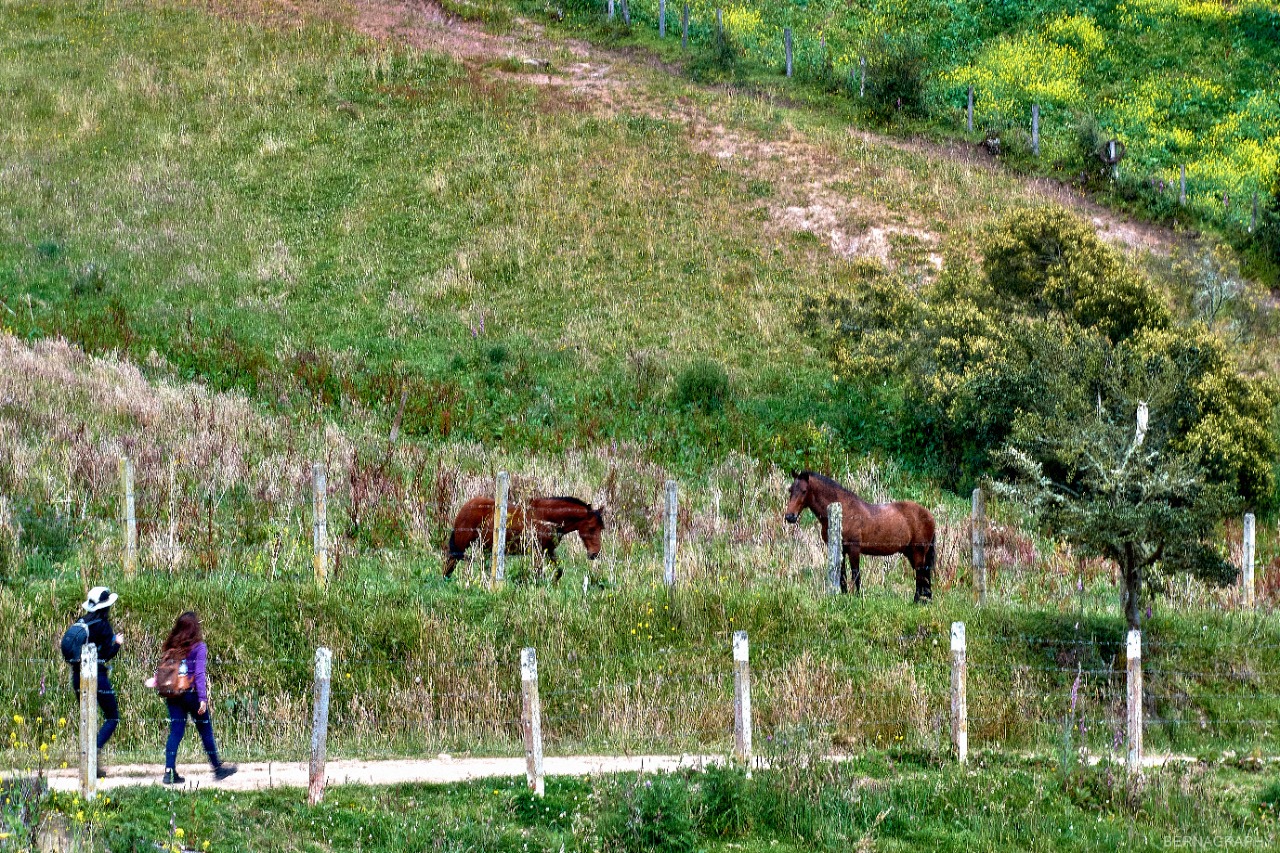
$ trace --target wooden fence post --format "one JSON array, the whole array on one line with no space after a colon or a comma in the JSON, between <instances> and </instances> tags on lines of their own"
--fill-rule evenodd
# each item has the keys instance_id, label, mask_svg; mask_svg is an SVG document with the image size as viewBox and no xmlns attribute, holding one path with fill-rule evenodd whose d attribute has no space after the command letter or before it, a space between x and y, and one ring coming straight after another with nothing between
<instances>
[{"instance_id":1,"label":"wooden fence post","mask_svg":"<svg viewBox=\"0 0 1280 853\"><path fill-rule=\"evenodd\" d=\"M505 582L505 564L507 537L508 505L509 489L509 474L503 471L498 473L496 481L493 532L494 541L492 545L493 561L493 580L496 585Z\"/></svg>"},{"instance_id":2,"label":"wooden fence post","mask_svg":"<svg viewBox=\"0 0 1280 853\"><path fill-rule=\"evenodd\" d=\"M785 27L783 31L783 35L785 59L785 73L788 78L793 77L793 55L792 32L791 27Z\"/></svg>"},{"instance_id":3,"label":"wooden fence post","mask_svg":"<svg viewBox=\"0 0 1280 853\"><path fill-rule=\"evenodd\" d=\"M1033 104L1032 109L1032 150L1034 155L1038 157L1040 154L1040 109L1038 104Z\"/></svg>"},{"instance_id":4,"label":"wooden fence post","mask_svg":"<svg viewBox=\"0 0 1280 853\"><path fill-rule=\"evenodd\" d=\"M667 480L665 487L664 539L664 583L669 588L675 587L676 579L676 564L678 529L678 486L675 480Z\"/></svg>"},{"instance_id":5,"label":"wooden fence post","mask_svg":"<svg viewBox=\"0 0 1280 853\"><path fill-rule=\"evenodd\" d=\"M860 67L860 75L859 98L865 98L866 78L866 58L861 56L859 61Z\"/></svg>"},{"instance_id":6,"label":"wooden fence post","mask_svg":"<svg viewBox=\"0 0 1280 853\"><path fill-rule=\"evenodd\" d=\"M624 25L630 28L631 22L628 0L620 0Z\"/></svg>"},{"instance_id":7,"label":"wooden fence post","mask_svg":"<svg viewBox=\"0 0 1280 853\"><path fill-rule=\"evenodd\" d=\"M951 722L953 746L960 764L965 764L967 760L967 657L965 624L961 622L952 622L950 635L952 659L951 680Z\"/></svg>"},{"instance_id":8,"label":"wooden fence post","mask_svg":"<svg viewBox=\"0 0 1280 853\"><path fill-rule=\"evenodd\" d=\"M723 35L723 30L722 9L718 7L715 10L716 29L717 35Z\"/></svg>"},{"instance_id":9,"label":"wooden fence post","mask_svg":"<svg viewBox=\"0 0 1280 853\"><path fill-rule=\"evenodd\" d=\"M1250 233L1256 230L1258 222L1259 212L1259 202L1258 193L1255 191L1252 198L1252 211L1249 229Z\"/></svg>"},{"instance_id":10,"label":"wooden fence post","mask_svg":"<svg viewBox=\"0 0 1280 853\"><path fill-rule=\"evenodd\" d=\"M1143 736L1142 691L1141 631L1129 630L1127 637L1127 689L1126 693L1127 715L1127 758L1126 765L1130 773L1140 773L1142 766Z\"/></svg>"},{"instance_id":11,"label":"wooden fence post","mask_svg":"<svg viewBox=\"0 0 1280 853\"><path fill-rule=\"evenodd\" d=\"M536 651L532 647L521 650L521 674L523 706L521 722L526 756L526 769L528 788L538 796L543 796L545 791L543 772L543 752L541 728Z\"/></svg>"},{"instance_id":12,"label":"wooden fence post","mask_svg":"<svg viewBox=\"0 0 1280 853\"><path fill-rule=\"evenodd\" d=\"M1186 169L1186 164L1181 164L1180 169L1179 194L1179 204L1184 207L1187 202L1187 192Z\"/></svg>"},{"instance_id":13,"label":"wooden fence post","mask_svg":"<svg viewBox=\"0 0 1280 853\"><path fill-rule=\"evenodd\" d=\"M966 123L967 132L972 133L973 129L974 99L974 90L972 85L968 85Z\"/></svg>"},{"instance_id":14,"label":"wooden fence post","mask_svg":"<svg viewBox=\"0 0 1280 853\"><path fill-rule=\"evenodd\" d=\"M327 585L329 562L329 551L327 529L327 476L324 463L317 462L312 465L313 495L313 557L315 581L322 589Z\"/></svg>"},{"instance_id":15,"label":"wooden fence post","mask_svg":"<svg viewBox=\"0 0 1280 853\"><path fill-rule=\"evenodd\" d=\"M126 456L122 455L119 461L119 471L121 486L121 519L124 544L124 567L126 577L131 578L135 575L137 567L137 531L135 509L134 480L134 468L131 460Z\"/></svg>"},{"instance_id":16,"label":"wooden fence post","mask_svg":"<svg viewBox=\"0 0 1280 853\"><path fill-rule=\"evenodd\" d=\"M744 631L735 631L733 637L734 681L734 719L735 757L744 764L750 774L752 754L752 722L748 633Z\"/></svg>"},{"instance_id":17,"label":"wooden fence post","mask_svg":"<svg viewBox=\"0 0 1280 853\"><path fill-rule=\"evenodd\" d=\"M828 546L828 557L827 590L828 594L836 594L840 592L843 569L843 531L842 504L838 501L833 501L828 508L827 540Z\"/></svg>"},{"instance_id":18,"label":"wooden fence post","mask_svg":"<svg viewBox=\"0 0 1280 853\"><path fill-rule=\"evenodd\" d=\"M615 19L615 0L608 0L607 5L607 20L611 22Z\"/></svg>"},{"instance_id":19,"label":"wooden fence post","mask_svg":"<svg viewBox=\"0 0 1280 853\"><path fill-rule=\"evenodd\" d=\"M659 34L660 38L665 38L666 34L666 0L660 0L659 5Z\"/></svg>"},{"instance_id":20,"label":"wooden fence post","mask_svg":"<svg viewBox=\"0 0 1280 853\"><path fill-rule=\"evenodd\" d=\"M97 703L98 659L97 646L92 643L85 643L82 649L80 663L79 730L80 794L86 800L92 800L96 796L97 778Z\"/></svg>"},{"instance_id":21,"label":"wooden fence post","mask_svg":"<svg viewBox=\"0 0 1280 853\"><path fill-rule=\"evenodd\" d=\"M682 49L687 51L688 47L690 15L690 7L687 2L683 5L682 16Z\"/></svg>"},{"instance_id":22,"label":"wooden fence post","mask_svg":"<svg viewBox=\"0 0 1280 853\"><path fill-rule=\"evenodd\" d=\"M1244 516L1242 550L1242 598L1244 607L1253 608L1255 604L1255 584L1254 579L1255 557L1255 517L1253 513L1249 513Z\"/></svg>"},{"instance_id":23,"label":"wooden fence post","mask_svg":"<svg viewBox=\"0 0 1280 853\"><path fill-rule=\"evenodd\" d=\"M328 648L321 647L316 650L313 698L313 725L311 737L311 751L309 774L308 803L313 806L319 803L323 798L326 782L325 773L332 665L332 654Z\"/></svg>"},{"instance_id":24,"label":"wooden fence post","mask_svg":"<svg viewBox=\"0 0 1280 853\"><path fill-rule=\"evenodd\" d=\"M985 538L986 528L985 499L981 488L974 488L972 495L971 531L972 553L972 561L974 573L974 581L978 603L985 603L986 591Z\"/></svg>"}]
</instances>

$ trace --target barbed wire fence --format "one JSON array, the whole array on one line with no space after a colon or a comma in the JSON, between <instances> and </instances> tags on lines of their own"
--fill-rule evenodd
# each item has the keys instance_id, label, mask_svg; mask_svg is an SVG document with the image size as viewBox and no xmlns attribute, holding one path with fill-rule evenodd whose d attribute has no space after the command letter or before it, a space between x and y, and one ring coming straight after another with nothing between
<instances>
[{"instance_id":1,"label":"barbed wire fence","mask_svg":"<svg viewBox=\"0 0 1280 853\"><path fill-rule=\"evenodd\" d=\"M542 752L566 754L581 748L633 754L656 750L729 757L750 769L775 761L880 748L914 750L964 763L970 749L1057 752L1061 761L1111 759L1133 774L1143 770L1144 733L1154 732L1162 750L1201 750L1206 743L1230 746L1244 754L1274 748L1280 728L1280 671L1255 671L1205 690L1196 680L1212 673L1163 665L1165 653L1199 644L1155 641L1144 650L1141 634L1073 639L1021 634L1016 641L1040 648L1050 664L1011 663L1001 652L1007 636L986 638L956 621L946 634L927 629L888 640L900 654L873 664L834 659L803 643L748 642L747 631L737 631L718 644L615 655L538 654L530 646L508 660L496 653L452 661L350 656L350 660L321 647L313 659L268 658L210 662L215 726L225 754L248 760L311 762L312 798L323 795L323 765L329 753L354 757L432 757L444 750L503 755L525 748L531 789L540 791ZM77 766L86 798L96 791L94 736L99 722L94 691L85 689L72 727L53 730L54 748L25 743L17 714L10 735L10 763L27 748L41 767ZM5 695L38 694L48 710L65 704L67 667L60 659L0 659ZM162 745L169 720L158 697L123 678L120 693L122 729L134 748ZM256 700L248 690L226 698L217 694L218 675L230 667L250 672L284 666L288 675ZM90 645L80 665L82 684L96 683L97 653Z\"/></svg>"}]
</instances>

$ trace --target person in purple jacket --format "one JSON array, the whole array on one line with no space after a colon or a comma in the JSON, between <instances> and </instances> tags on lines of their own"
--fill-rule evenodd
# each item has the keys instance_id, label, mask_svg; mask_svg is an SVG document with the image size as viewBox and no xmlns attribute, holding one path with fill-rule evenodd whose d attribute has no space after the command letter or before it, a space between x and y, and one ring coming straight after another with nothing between
<instances>
[{"instance_id":1,"label":"person in purple jacket","mask_svg":"<svg viewBox=\"0 0 1280 853\"><path fill-rule=\"evenodd\" d=\"M191 680L191 689L175 698L167 698L170 727L166 748L164 784L181 784L186 780L178 774L176 768L177 753L186 729L187 717L192 716L212 767L215 779L223 780L237 771L235 764L224 763L219 758L210 717L206 668L208 652L203 637L200 621L194 612L184 612L177 620L162 648L162 653L172 652L182 656L185 669Z\"/></svg>"}]
</instances>

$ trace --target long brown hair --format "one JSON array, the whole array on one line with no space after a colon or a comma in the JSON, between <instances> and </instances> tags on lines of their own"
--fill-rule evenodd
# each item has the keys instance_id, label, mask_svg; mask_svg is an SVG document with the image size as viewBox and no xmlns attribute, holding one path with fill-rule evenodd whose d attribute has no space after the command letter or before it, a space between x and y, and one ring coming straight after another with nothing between
<instances>
[{"instance_id":1,"label":"long brown hair","mask_svg":"<svg viewBox=\"0 0 1280 853\"><path fill-rule=\"evenodd\" d=\"M196 613L188 611L179 616L162 647L162 652L174 651L178 652L184 657L189 654L192 648L203 640L201 625Z\"/></svg>"}]
</instances>

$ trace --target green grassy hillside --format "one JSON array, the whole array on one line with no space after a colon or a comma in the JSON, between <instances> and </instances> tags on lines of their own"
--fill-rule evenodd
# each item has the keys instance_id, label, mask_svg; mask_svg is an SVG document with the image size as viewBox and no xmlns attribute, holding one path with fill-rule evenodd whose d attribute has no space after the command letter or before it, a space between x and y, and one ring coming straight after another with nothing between
<instances>
[{"instance_id":1,"label":"green grassy hillside","mask_svg":"<svg viewBox=\"0 0 1280 853\"><path fill-rule=\"evenodd\" d=\"M1089 184L1111 200L1157 218L1210 226L1248 245L1254 193L1265 206L1280 177L1280 104L1274 85L1280 70L1280 8L1268 0L1240 3L1139 0L1085 3L830 2L721 4L702 0L691 3L694 50L714 41L714 9L723 8L724 28L746 62L734 73L748 80L780 74L784 68L783 27L792 28L798 91L824 89L891 126L963 137L968 86L976 90L973 139L989 132L1002 138L1004 153L1024 167ZM1102 141L1115 138L1128 149L1113 182L1106 179L1096 153ZM652 43L660 5L654 0L631 3L633 25ZM1032 104L1041 106L1041 157L1036 162L1029 155ZM669 53L679 44L679 3L669 7ZM586 21L599 12L596 4L569 1L561 5ZM1187 166L1187 209L1178 206L1179 167ZM866 98L858 97L862 58L868 61ZM530 15L544 12L544 3L519 3Z\"/></svg>"}]
</instances>

